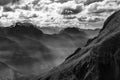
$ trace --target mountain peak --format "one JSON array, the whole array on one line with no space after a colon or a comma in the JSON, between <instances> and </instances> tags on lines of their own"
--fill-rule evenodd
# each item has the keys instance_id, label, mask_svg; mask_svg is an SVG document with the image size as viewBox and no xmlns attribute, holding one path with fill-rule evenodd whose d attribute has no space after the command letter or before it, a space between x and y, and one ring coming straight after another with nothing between
<instances>
[{"instance_id":1,"label":"mountain peak","mask_svg":"<svg viewBox=\"0 0 120 80\"><path fill-rule=\"evenodd\" d=\"M43 34L43 32L34 25L31 23L25 23L17 22L16 24L9 27L4 28L7 34L16 35L36 35L37 36Z\"/></svg>"}]
</instances>

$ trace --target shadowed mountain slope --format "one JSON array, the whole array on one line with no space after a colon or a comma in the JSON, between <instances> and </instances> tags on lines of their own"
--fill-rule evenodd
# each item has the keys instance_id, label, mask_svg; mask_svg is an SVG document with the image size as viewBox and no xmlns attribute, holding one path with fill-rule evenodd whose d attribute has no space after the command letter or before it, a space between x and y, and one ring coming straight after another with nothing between
<instances>
[{"instance_id":1,"label":"shadowed mountain slope","mask_svg":"<svg viewBox=\"0 0 120 80\"><path fill-rule=\"evenodd\" d=\"M71 55L59 66L53 69L48 73L42 76L40 76L33 80L120 80L120 11L117 11L108 18L105 22L103 28L100 32L98 36L90 41L89 40L89 44L86 44L88 45L81 48L79 48Z\"/></svg>"},{"instance_id":2,"label":"shadowed mountain slope","mask_svg":"<svg viewBox=\"0 0 120 80\"><path fill-rule=\"evenodd\" d=\"M57 66L63 62L67 56L71 54L79 47L80 47L84 46L88 39L88 35L83 31L78 30L80 29L74 28L68 28L59 32L60 33L48 35L50 34L45 34L36 26L30 23L21 23L19 22L9 27L0 27L0 79L3 80L28 80L32 78L42 74L48 71L54 67Z\"/></svg>"}]
</instances>

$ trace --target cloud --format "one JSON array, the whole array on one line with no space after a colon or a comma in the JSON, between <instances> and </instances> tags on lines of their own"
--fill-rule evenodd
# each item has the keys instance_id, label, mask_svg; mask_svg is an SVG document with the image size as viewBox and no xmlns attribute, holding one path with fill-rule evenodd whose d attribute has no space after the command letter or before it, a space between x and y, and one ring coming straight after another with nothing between
<instances>
[{"instance_id":1,"label":"cloud","mask_svg":"<svg viewBox=\"0 0 120 80\"><path fill-rule=\"evenodd\" d=\"M51 1L60 3L64 3L69 1L73 1L71 0L51 0Z\"/></svg>"},{"instance_id":2,"label":"cloud","mask_svg":"<svg viewBox=\"0 0 120 80\"><path fill-rule=\"evenodd\" d=\"M10 3L14 0L0 0L0 5L5 5Z\"/></svg>"},{"instance_id":3,"label":"cloud","mask_svg":"<svg viewBox=\"0 0 120 80\"><path fill-rule=\"evenodd\" d=\"M5 6L4 8L3 6L3 12L8 12L12 11L13 12L15 10L9 7Z\"/></svg>"},{"instance_id":4,"label":"cloud","mask_svg":"<svg viewBox=\"0 0 120 80\"><path fill-rule=\"evenodd\" d=\"M120 9L120 1L118 0L0 0L0 6L1 4L0 11L0 23L1 23L6 26L6 24L8 24L10 25L18 21L25 21L32 22L32 23L42 27L47 26L56 26L61 27L74 26L82 28L91 28L91 23L97 25L97 24L102 24L105 19L111 14L116 11ZM10 4L13 3L15 4ZM100 25L98 26L101 27Z\"/></svg>"},{"instance_id":5,"label":"cloud","mask_svg":"<svg viewBox=\"0 0 120 80\"><path fill-rule=\"evenodd\" d=\"M105 0L87 0L83 3L86 5L89 5L96 2L101 2Z\"/></svg>"},{"instance_id":6,"label":"cloud","mask_svg":"<svg viewBox=\"0 0 120 80\"><path fill-rule=\"evenodd\" d=\"M0 0L0 6L2 6L6 5L10 3L15 3L21 1L19 0Z\"/></svg>"},{"instance_id":7,"label":"cloud","mask_svg":"<svg viewBox=\"0 0 120 80\"><path fill-rule=\"evenodd\" d=\"M89 5L89 9L88 7L89 12L93 13L91 12L95 13L93 12L98 13L111 12L115 11L119 9L120 9L120 4L119 6L115 0L111 1L113 0L109 1L111 0L105 0L102 2L97 2L96 4L96 2Z\"/></svg>"},{"instance_id":8,"label":"cloud","mask_svg":"<svg viewBox=\"0 0 120 80\"><path fill-rule=\"evenodd\" d=\"M83 8L81 7L83 6L78 5L80 6L76 6L76 8L66 7L62 8L60 14L62 15L66 15L77 14L81 12Z\"/></svg>"},{"instance_id":9,"label":"cloud","mask_svg":"<svg viewBox=\"0 0 120 80\"><path fill-rule=\"evenodd\" d=\"M105 0L76 0L74 1L78 4L83 3L84 5L88 5L96 2L101 2Z\"/></svg>"},{"instance_id":10,"label":"cloud","mask_svg":"<svg viewBox=\"0 0 120 80\"><path fill-rule=\"evenodd\" d=\"M89 21L93 20L94 23L93 17L94 19L99 18L102 20L100 21L103 21L111 14L116 11L120 9L120 5L117 3L120 1L112 0L103 0L105 1L94 2L88 5L85 5L85 6L82 12L78 15L78 19L82 20L81 18L84 17L86 17L86 19L83 19L83 21ZM91 20L88 20L89 19ZM96 23L96 20L95 21Z\"/></svg>"}]
</instances>

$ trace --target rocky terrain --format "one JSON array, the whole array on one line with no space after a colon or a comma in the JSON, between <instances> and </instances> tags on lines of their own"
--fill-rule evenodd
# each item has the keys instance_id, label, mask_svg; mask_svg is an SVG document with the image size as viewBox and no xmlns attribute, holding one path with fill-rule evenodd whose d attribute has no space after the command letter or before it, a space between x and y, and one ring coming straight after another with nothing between
<instances>
[{"instance_id":1,"label":"rocky terrain","mask_svg":"<svg viewBox=\"0 0 120 80\"><path fill-rule=\"evenodd\" d=\"M98 36L93 39L89 40L86 45L86 46L79 48L71 55L68 57L66 59L61 65L53 69L44 75L38 77L32 80L120 80L120 11L117 11L109 17L108 18L104 23L104 25L100 32Z\"/></svg>"},{"instance_id":2,"label":"rocky terrain","mask_svg":"<svg viewBox=\"0 0 120 80\"><path fill-rule=\"evenodd\" d=\"M48 34L45 33L46 29L41 29L34 25L30 23L23 23L19 22L15 24L8 27L0 27L0 80L29 80L46 72L57 66L63 62L67 56L71 54L79 47L80 47L84 46L90 37L91 37L90 34L87 33L91 33L91 36L95 31L95 33L99 33L96 30L92 32L88 31L80 30L77 28L67 28L60 31L58 33ZM54 31L52 28L52 32ZM51 32L50 30L49 32ZM55 31L56 33L56 30Z\"/></svg>"}]
</instances>

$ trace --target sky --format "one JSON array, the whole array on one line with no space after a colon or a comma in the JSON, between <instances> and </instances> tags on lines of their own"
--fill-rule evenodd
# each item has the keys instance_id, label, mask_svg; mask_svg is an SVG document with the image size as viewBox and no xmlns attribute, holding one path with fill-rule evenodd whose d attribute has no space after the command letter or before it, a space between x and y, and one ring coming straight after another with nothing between
<instances>
[{"instance_id":1,"label":"sky","mask_svg":"<svg viewBox=\"0 0 120 80\"><path fill-rule=\"evenodd\" d=\"M0 25L6 27L16 23L17 22L29 22L34 24L40 27L78 27L84 29L92 29L101 28L103 24L107 17L111 15L114 12L120 9L120 0L0 0Z\"/></svg>"}]
</instances>

